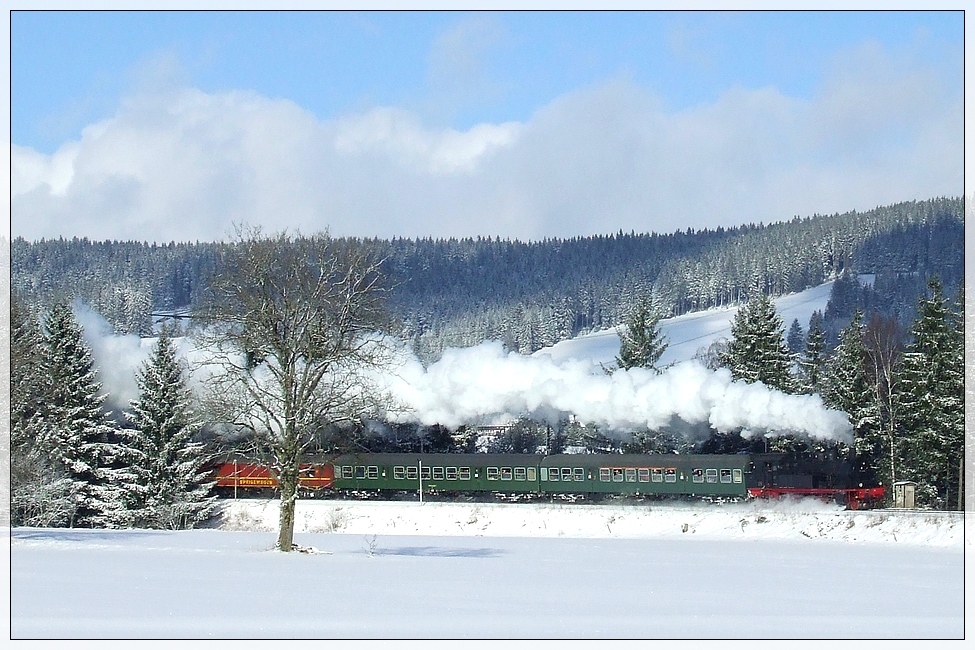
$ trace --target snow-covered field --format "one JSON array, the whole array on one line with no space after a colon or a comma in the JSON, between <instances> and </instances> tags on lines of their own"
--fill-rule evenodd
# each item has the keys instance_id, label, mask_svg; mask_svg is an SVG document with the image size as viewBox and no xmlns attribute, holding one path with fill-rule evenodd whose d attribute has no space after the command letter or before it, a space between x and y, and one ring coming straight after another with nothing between
<instances>
[{"instance_id":1,"label":"snow-covered field","mask_svg":"<svg viewBox=\"0 0 975 650\"><path fill-rule=\"evenodd\" d=\"M660 359L660 366L692 359L701 348L706 348L718 338L730 338L731 323L739 307L727 307L689 313L660 321L660 330L667 338L668 347ZM619 351L619 339L615 329L606 329L564 341L538 351L535 355L548 355L557 363L570 359L582 359L611 365ZM773 301L787 331L794 318L798 318L804 332L808 327L810 317L815 310L824 311L832 288L832 281L798 293L781 296Z\"/></svg>"},{"instance_id":2,"label":"snow-covered field","mask_svg":"<svg viewBox=\"0 0 975 650\"><path fill-rule=\"evenodd\" d=\"M963 517L946 513L848 512L814 501L760 504L616 506L299 501L297 542L313 552L285 554L272 551L277 505L275 501L229 501L218 529L173 532L21 529L11 531L11 630L13 638L739 638L961 638L964 632Z\"/></svg>"}]
</instances>

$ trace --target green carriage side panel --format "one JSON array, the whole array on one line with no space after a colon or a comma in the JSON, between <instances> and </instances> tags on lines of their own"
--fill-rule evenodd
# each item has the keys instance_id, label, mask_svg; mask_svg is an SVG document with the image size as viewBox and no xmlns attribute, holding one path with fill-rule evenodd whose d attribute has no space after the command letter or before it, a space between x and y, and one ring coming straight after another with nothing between
<instances>
[{"instance_id":1,"label":"green carriage side panel","mask_svg":"<svg viewBox=\"0 0 975 650\"><path fill-rule=\"evenodd\" d=\"M538 463L542 456L507 454L384 454L358 454L341 456L333 460L335 489L418 491L422 483L423 491L494 492L538 492Z\"/></svg>"},{"instance_id":2,"label":"green carriage side panel","mask_svg":"<svg viewBox=\"0 0 975 650\"><path fill-rule=\"evenodd\" d=\"M748 456L700 455L595 455L557 455L545 457L540 468L540 487L543 492L561 493L584 492L621 494L746 496L746 476ZM580 481L577 476L580 470L585 474Z\"/></svg>"}]
</instances>

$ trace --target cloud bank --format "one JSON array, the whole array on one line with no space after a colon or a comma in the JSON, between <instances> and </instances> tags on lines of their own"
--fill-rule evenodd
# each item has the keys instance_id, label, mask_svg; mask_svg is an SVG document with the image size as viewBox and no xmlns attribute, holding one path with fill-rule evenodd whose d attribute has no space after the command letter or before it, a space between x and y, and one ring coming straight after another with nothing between
<instances>
[{"instance_id":1,"label":"cloud bank","mask_svg":"<svg viewBox=\"0 0 975 650\"><path fill-rule=\"evenodd\" d=\"M775 88L733 88L712 103L678 111L669 110L651 90L620 78L557 97L523 122L477 125L465 131L428 126L414 113L397 107L378 107L323 121L293 102L240 91L209 93L187 87L144 87L122 102L113 118L85 127L79 141L66 143L51 156L13 144L11 155L12 234L30 239L63 236L170 241L226 239L235 221L311 232L328 228L332 234L389 237L498 235L523 239L635 230L656 232L786 219L799 215L869 208L902 200L962 194L962 98L939 71L900 63L876 46L850 52L811 98L789 97Z\"/></svg>"}]
</instances>

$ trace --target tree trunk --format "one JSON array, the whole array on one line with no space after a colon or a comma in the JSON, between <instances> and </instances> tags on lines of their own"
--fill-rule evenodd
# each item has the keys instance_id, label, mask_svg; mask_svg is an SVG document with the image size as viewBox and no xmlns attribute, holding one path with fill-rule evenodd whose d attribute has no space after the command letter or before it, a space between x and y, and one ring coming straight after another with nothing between
<instances>
[{"instance_id":1,"label":"tree trunk","mask_svg":"<svg viewBox=\"0 0 975 650\"><path fill-rule=\"evenodd\" d=\"M297 496L297 487L298 481L297 468L282 468L279 480L281 497L280 506L279 531L277 546L280 551L289 552L293 550L295 511Z\"/></svg>"}]
</instances>

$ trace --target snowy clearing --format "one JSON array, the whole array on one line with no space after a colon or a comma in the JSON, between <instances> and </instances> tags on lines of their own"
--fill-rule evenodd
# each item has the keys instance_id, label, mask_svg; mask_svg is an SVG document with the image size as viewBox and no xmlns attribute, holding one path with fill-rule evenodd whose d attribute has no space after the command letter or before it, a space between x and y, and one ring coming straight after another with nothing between
<instances>
[{"instance_id":1,"label":"snowy clearing","mask_svg":"<svg viewBox=\"0 0 975 650\"><path fill-rule=\"evenodd\" d=\"M739 307L735 306L693 312L660 321L660 330L667 338L668 347L659 361L660 366L690 360L702 348L706 348L718 338L730 338L731 324ZM594 332L561 342L537 352L533 356L548 355L557 363L570 359L585 360L609 365L613 363L619 351L619 340L616 328ZM815 310L824 311L829 298L833 282L829 282L798 293L786 295L773 299L786 331L794 318L798 319L804 330L808 327L810 317Z\"/></svg>"},{"instance_id":2,"label":"snowy clearing","mask_svg":"<svg viewBox=\"0 0 975 650\"><path fill-rule=\"evenodd\" d=\"M821 504L794 502L759 509L756 504L660 507L299 501L297 543L311 552L284 554L273 551L273 528L278 506L275 501L228 501L223 530L178 531L15 529L11 532L11 630L13 638L424 638L776 638L962 638L964 631L964 588L963 517L950 514L882 511L849 513Z\"/></svg>"}]
</instances>

